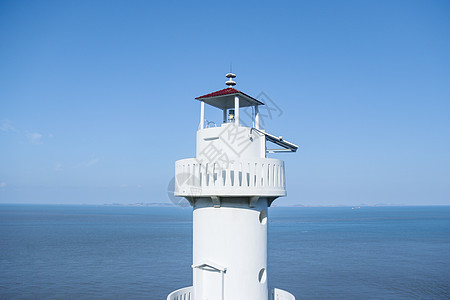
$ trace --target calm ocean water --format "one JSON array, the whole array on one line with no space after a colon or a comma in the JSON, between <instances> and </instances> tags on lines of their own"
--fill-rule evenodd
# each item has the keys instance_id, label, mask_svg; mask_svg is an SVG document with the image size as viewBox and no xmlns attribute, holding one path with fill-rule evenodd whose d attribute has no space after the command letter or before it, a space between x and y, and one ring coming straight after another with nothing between
<instances>
[{"instance_id":1,"label":"calm ocean water","mask_svg":"<svg viewBox=\"0 0 450 300\"><path fill-rule=\"evenodd\" d=\"M191 285L192 227L191 209L186 208L28 205L0 205L0 299L164 299L172 290ZM360 209L342 208L286 208L276 207L269 210L269 285L288 290L300 299L450 299L450 207L364 207Z\"/></svg>"}]
</instances>

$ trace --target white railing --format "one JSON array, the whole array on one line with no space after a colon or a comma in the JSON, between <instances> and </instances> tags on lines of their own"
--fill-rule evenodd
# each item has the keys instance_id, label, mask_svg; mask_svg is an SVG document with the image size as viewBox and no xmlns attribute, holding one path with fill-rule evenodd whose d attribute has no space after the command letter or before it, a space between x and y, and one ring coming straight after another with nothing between
<instances>
[{"instance_id":1,"label":"white railing","mask_svg":"<svg viewBox=\"0 0 450 300\"><path fill-rule=\"evenodd\" d=\"M237 160L224 162L216 162L212 163L200 161L194 158L175 161L175 196L220 196L224 195L237 196L283 196L286 194L285 189L285 182L284 165L283 160L268 158Z\"/></svg>"},{"instance_id":2,"label":"white railing","mask_svg":"<svg viewBox=\"0 0 450 300\"><path fill-rule=\"evenodd\" d=\"M272 291L272 296L271 300L295 300L295 297L290 293L286 291L280 289L274 288Z\"/></svg>"},{"instance_id":3,"label":"white railing","mask_svg":"<svg viewBox=\"0 0 450 300\"><path fill-rule=\"evenodd\" d=\"M167 300L193 300L192 294L193 290L193 287L191 286L189 287L187 287L179 289L175 291L174 291L167 296Z\"/></svg>"},{"instance_id":4,"label":"white railing","mask_svg":"<svg viewBox=\"0 0 450 300\"><path fill-rule=\"evenodd\" d=\"M179 289L175 291L174 291L167 296L167 300L193 300L193 287L192 286ZM294 296L288 292L280 289L274 288L272 291L271 295L270 300L295 300Z\"/></svg>"}]
</instances>

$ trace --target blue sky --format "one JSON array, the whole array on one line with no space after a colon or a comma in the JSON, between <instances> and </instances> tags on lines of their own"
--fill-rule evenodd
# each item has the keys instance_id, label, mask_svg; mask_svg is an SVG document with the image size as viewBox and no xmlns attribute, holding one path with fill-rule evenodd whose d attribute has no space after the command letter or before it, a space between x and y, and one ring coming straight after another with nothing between
<instances>
[{"instance_id":1,"label":"blue sky","mask_svg":"<svg viewBox=\"0 0 450 300\"><path fill-rule=\"evenodd\" d=\"M260 2L235 1L197 2L169 1L0 1L0 203L107 203L168 202L167 185L173 176L175 160L195 156L195 134L199 117L199 103L193 98L225 87L224 83L232 61L238 89L255 96L263 91L281 110L266 119L265 129L301 146L297 153L276 155L286 162L288 197L277 200L276 204L332 205L389 204L414 205L450 205L450 1L276 1Z\"/></svg>"}]
</instances>

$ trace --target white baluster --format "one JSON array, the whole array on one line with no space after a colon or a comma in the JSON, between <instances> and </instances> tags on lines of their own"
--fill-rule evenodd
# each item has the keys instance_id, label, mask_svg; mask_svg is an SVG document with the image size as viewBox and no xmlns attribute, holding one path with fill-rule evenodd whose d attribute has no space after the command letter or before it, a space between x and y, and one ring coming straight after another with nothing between
<instances>
[{"instance_id":1,"label":"white baluster","mask_svg":"<svg viewBox=\"0 0 450 300\"><path fill-rule=\"evenodd\" d=\"M215 187L216 183L215 180L215 176L216 164L214 163L211 164L210 182L211 183L210 185L211 187Z\"/></svg>"},{"instance_id":2,"label":"white baluster","mask_svg":"<svg viewBox=\"0 0 450 300\"><path fill-rule=\"evenodd\" d=\"M205 163L205 180L206 178L205 183L205 187L209 187L210 185L210 170L209 172L210 167L210 163Z\"/></svg>"},{"instance_id":3,"label":"white baluster","mask_svg":"<svg viewBox=\"0 0 450 300\"><path fill-rule=\"evenodd\" d=\"M248 178L247 174L249 173L249 163L247 162L245 163L243 163L242 172L242 176L243 184L241 184L245 187L249 187Z\"/></svg>"},{"instance_id":4,"label":"white baluster","mask_svg":"<svg viewBox=\"0 0 450 300\"><path fill-rule=\"evenodd\" d=\"M205 165L202 163L199 164L200 180L200 187L203 187L205 184L204 171L205 173Z\"/></svg>"},{"instance_id":5,"label":"white baluster","mask_svg":"<svg viewBox=\"0 0 450 300\"><path fill-rule=\"evenodd\" d=\"M277 165L277 188L280 188L281 184L280 186L281 178L281 167L279 163Z\"/></svg>"},{"instance_id":6,"label":"white baluster","mask_svg":"<svg viewBox=\"0 0 450 300\"><path fill-rule=\"evenodd\" d=\"M254 187L255 184L254 183L255 168L255 164L254 162L250 162L249 167L249 174L250 178L249 183L249 187Z\"/></svg>"},{"instance_id":7,"label":"white baluster","mask_svg":"<svg viewBox=\"0 0 450 300\"><path fill-rule=\"evenodd\" d=\"M269 163L271 164L268 164L268 174L269 178L268 182L268 186L273 187L273 163Z\"/></svg>"},{"instance_id":8,"label":"white baluster","mask_svg":"<svg viewBox=\"0 0 450 300\"><path fill-rule=\"evenodd\" d=\"M278 164L276 163L274 163L274 182L273 186L276 188L278 188Z\"/></svg>"},{"instance_id":9,"label":"white baluster","mask_svg":"<svg viewBox=\"0 0 450 300\"><path fill-rule=\"evenodd\" d=\"M262 187L268 187L268 177L269 179L268 172L269 172L268 169L268 165L267 163L263 163L263 178L262 176L263 180Z\"/></svg>"},{"instance_id":10,"label":"white baluster","mask_svg":"<svg viewBox=\"0 0 450 300\"><path fill-rule=\"evenodd\" d=\"M193 175L192 177L193 171L193 166L192 164L188 164L187 183L188 186L192 186L193 184Z\"/></svg>"},{"instance_id":11,"label":"white baluster","mask_svg":"<svg viewBox=\"0 0 450 300\"><path fill-rule=\"evenodd\" d=\"M255 185L258 189L261 185L261 164L258 162L256 162L255 166L255 170L256 180Z\"/></svg>"},{"instance_id":12,"label":"white baluster","mask_svg":"<svg viewBox=\"0 0 450 300\"><path fill-rule=\"evenodd\" d=\"M231 163L229 162L226 163L225 174L225 187L230 187L231 185Z\"/></svg>"},{"instance_id":13,"label":"white baluster","mask_svg":"<svg viewBox=\"0 0 450 300\"><path fill-rule=\"evenodd\" d=\"M234 161L234 169L233 167L234 171L234 186L237 187L239 186L239 180L238 176L239 172L239 163L238 161Z\"/></svg>"},{"instance_id":14,"label":"white baluster","mask_svg":"<svg viewBox=\"0 0 450 300\"><path fill-rule=\"evenodd\" d=\"M195 165L195 185L196 187L200 187L200 163L197 162Z\"/></svg>"},{"instance_id":15,"label":"white baluster","mask_svg":"<svg viewBox=\"0 0 450 300\"><path fill-rule=\"evenodd\" d=\"M216 186L221 187L225 186L224 185L222 177L222 164L218 163L217 164L217 184Z\"/></svg>"}]
</instances>

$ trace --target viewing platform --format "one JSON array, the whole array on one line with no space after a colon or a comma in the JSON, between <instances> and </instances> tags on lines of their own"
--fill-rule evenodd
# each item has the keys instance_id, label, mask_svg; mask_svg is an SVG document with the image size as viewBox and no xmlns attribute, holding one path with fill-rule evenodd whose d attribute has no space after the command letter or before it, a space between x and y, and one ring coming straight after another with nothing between
<instances>
[{"instance_id":1,"label":"viewing platform","mask_svg":"<svg viewBox=\"0 0 450 300\"><path fill-rule=\"evenodd\" d=\"M191 287L187 287L179 289L175 291L174 291L168 295L167 300L193 300L193 286L189 286ZM269 298L271 300L295 300L294 296L288 292L280 289L275 288L271 290L271 294Z\"/></svg>"},{"instance_id":2,"label":"viewing platform","mask_svg":"<svg viewBox=\"0 0 450 300\"><path fill-rule=\"evenodd\" d=\"M284 163L282 160L270 158L237 159L229 161L224 161L211 163L205 162L195 158L189 158L176 161L175 166L175 196L194 197L229 196L227 197L250 196L277 197L286 196Z\"/></svg>"}]
</instances>

